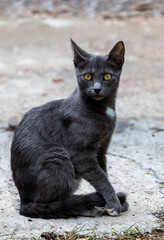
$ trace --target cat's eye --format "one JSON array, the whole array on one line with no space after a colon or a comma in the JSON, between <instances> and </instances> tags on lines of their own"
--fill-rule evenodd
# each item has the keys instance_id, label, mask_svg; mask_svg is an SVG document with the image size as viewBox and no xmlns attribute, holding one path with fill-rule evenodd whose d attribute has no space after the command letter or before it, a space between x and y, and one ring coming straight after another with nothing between
<instances>
[{"instance_id":1,"label":"cat's eye","mask_svg":"<svg viewBox=\"0 0 164 240\"><path fill-rule=\"evenodd\" d=\"M107 73L109 74L105 74L104 77L105 80L110 80L112 76L110 75L112 74Z\"/></svg>"},{"instance_id":2,"label":"cat's eye","mask_svg":"<svg viewBox=\"0 0 164 240\"><path fill-rule=\"evenodd\" d=\"M92 79L92 75L88 73L84 74L85 79L87 80L91 80Z\"/></svg>"}]
</instances>

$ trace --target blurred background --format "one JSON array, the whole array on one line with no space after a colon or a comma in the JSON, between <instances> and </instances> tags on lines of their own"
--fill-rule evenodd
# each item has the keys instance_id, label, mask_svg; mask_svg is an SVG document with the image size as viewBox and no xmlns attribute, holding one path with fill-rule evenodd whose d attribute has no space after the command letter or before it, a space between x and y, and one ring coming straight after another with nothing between
<instances>
[{"instance_id":1,"label":"blurred background","mask_svg":"<svg viewBox=\"0 0 164 240\"><path fill-rule=\"evenodd\" d=\"M151 15L158 16L164 14L163 4L164 4L163 0L155 0L157 1L149 0L137 0L139 1L131 0L96 0L92 1L88 0L1 0L0 5L0 10L2 15L10 17L19 16L23 16L31 14L44 14L56 16L57 14L66 13L70 13L74 15L84 15L90 17L94 17L100 14L106 17L120 17L141 15Z\"/></svg>"},{"instance_id":2,"label":"blurred background","mask_svg":"<svg viewBox=\"0 0 164 240\"><path fill-rule=\"evenodd\" d=\"M126 62L124 66L118 98L118 105L119 117L123 119L132 118L137 119L144 118L163 119L163 106L162 101L164 96L163 92L164 52L163 44L164 40L164 0L159 0L155 1L149 0L142 1L126 0L96 0L92 1L86 0L0 0L0 87L1 109L0 121L7 121L11 115L22 116L23 113L33 106L38 105L50 100L68 96L73 90L76 84L72 61L72 53L70 47L70 37L87 51L97 54L107 54L118 40L124 40L126 48Z\"/></svg>"}]
</instances>

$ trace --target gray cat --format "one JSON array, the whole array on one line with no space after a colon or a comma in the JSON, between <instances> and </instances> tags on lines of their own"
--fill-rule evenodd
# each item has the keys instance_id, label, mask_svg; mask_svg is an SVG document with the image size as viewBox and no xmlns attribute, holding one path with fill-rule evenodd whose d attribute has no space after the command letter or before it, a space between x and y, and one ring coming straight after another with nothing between
<instances>
[{"instance_id":1,"label":"gray cat","mask_svg":"<svg viewBox=\"0 0 164 240\"><path fill-rule=\"evenodd\" d=\"M64 218L80 216L89 216L94 217L100 214L108 213L110 215L117 215L128 209L128 205L125 194L120 192L116 194L108 178L106 166L106 159L105 155L110 142L115 125L116 120L115 105L116 98L122 66L124 62L124 54L125 50L123 42L118 42L107 56L89 54L82 49L71 39L72 48L74 53L74 63L78 86L70 97L60 100L50 102L42 106L34 108L25 114L17 129L12 143L11 152L11 165L14 181L18 189L21 201L20 206L20 214L25 216L39 218ZM95 188L96 192L85 195L73 195L79 184L81 177L85 179Z\"/></svg>"}]
</instances>

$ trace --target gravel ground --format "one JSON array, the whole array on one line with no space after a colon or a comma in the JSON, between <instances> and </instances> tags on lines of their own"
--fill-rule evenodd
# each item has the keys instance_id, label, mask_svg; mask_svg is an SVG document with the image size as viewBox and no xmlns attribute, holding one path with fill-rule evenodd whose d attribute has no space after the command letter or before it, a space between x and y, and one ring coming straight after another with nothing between
<instances>
[{"instance_id":1,"label":"gravel ground","mask_svg":"<svg viewBox=\"0 0 164 240\"><path fill-rule=\"evenodd\" d=\"M36 17L8 20L0 19L0 100L1 104L0 125L0 214L0 237L6 240L5 234L12 234L15 230L15 237L38 236L45 231L56 232L70 231L74 228L92 229L97 226L96 232L100 234L110 234L114 230L123 231L135 223L141 232L151 231L155 229L164 229L163 220L163 194L164 178L163 174L164 164L163 160L164 152L164 96L163 92L164 86L163 76L164 72L164 50L163 46L164 38L164 20L161 16L157 18L141 17L131 18L119 20L120 19L104 20L101 16L95 19L77 18L68 15L67 18L54 18ZM28 109L54 99L66 97L71 93L76 85L69 40L70 36L83 48L93 53L106 54L118 40L124 40L126 47L126 62L123 70L117 103L118 124L107 156L109 177L116 190L127 192L130 206L130 210L117 217L80 218L64 220L63 219L53 220L29 219L19 215L19 196L11 178L10 165L10 146L13 134L9 129L9 119L13 117L19 120ZM92 187L84 181L77 192L92 192Z\"/></svg>"}]
</instances>

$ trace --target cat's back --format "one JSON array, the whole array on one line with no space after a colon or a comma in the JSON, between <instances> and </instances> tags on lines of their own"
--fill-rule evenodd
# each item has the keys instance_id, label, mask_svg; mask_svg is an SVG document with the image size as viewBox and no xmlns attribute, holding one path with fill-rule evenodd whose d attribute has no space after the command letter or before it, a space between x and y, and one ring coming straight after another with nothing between
<instances>
[{"instance_id":1,"label":"cat's back","mask_svg":"<svg viewBox=\"0 0 164 240\"><path fill-rule=\"evenodd\" d=\"M33 152L37 153L40 150L36 150L44 146L46 149L46 146L50 146L53 142L56 136L56 142L58 141L60 129L61 128L59 118L59 112L58 110L63 100L56 100L58 101L53 101L38 107L33 108L26 113L23 117L16 130L13 140L11 148L11 160L14 161L19 157L23 156L27 151L29 155L34 153Z\"/></svg>"},{"instance_id":2,"label":"cat's back","mask_svg":"<svg viewBox=\"0 0 164 240\"><path fill-rule=\"evenodd\" d=\"M54 121L58 119L59 118L59 114L58 110L63 100L56 100L58 101L54 101L44 104L44 105L33 108L26 113L25 114L22 119L16 131L15 136L18 136L20 133L23 138L27 136L30 132L34 134L41 132L43 130L50 130L52 126L53 128L54 122Z\"/></svg>"}]
</instances>

